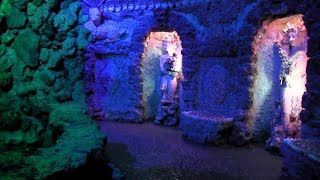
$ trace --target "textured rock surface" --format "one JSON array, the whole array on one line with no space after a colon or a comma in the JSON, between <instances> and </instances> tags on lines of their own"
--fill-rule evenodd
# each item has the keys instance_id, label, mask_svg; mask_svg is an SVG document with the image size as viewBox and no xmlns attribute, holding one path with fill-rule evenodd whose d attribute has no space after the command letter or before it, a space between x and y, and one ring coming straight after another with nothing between
<instances>
[{"instance_id":1,"label":"textured rock surface","mask_svg":"<svg viewBox=\"0 0 320 180\"><path fill-rule=\"evenodd\" d=\"M48 60L47 60L48 64L47 62L47 68L52 70L61 68L62 62L63 58L62 60L61 52L59 51L51 50L47 56L49 56ZM45 62L46 60L46 59L44 60Z\"/></svg>"},{"instance_id":2,"label":"textured rock surface","mask_svg":"<svg viewBox=\"0 0 320 180\"><path fill-rule=\"evenodd\" d=\"M234 118L234 122L233 124L231 133L228 140L229 140L229 143L238 146L242 146L248 144L252 141L253 135L249 127L248 126L248 115L239 115Z\"/></svg>"},{"instance_id":3,"label":"textured rock surface","mask_svg":"<svg viewBox=\"0 0 320 180\"><path fill-rule=\"evenodd\" d=\"M81 7L79 2L75 2L70 4L69 8L62 9L54 18L54 26L57 30L58 28L58 33L62 35L65 34L72 29L77 20L77 13ZM64 37L59 37L62 38Z\"/></svg>"},{"instance_id":4,"label":"textured rock surface","mask_svg":"<svg viewBox=\"0 0 320 180\"><path fill-rule=\"evenodd\" d=\"M20 32L18 36L16 38L14 42L14 47L17 55L27 66L34 67L38 65L39 51L38 53L39 47L39 43L40 37L30 29L26 29L26 30Z\"/></svg>"},{"instance_id":5,"label":"textured rock surface","mask_svg":"<svg viewBox=\"0 0 320 180\"><path fill-rule=\"evenodd\" d=\"M23 28L21 27L25 26L26 19L26 15L18 9L17 8L12 6L9 11L6 22L7 26L9 29L18 28Z\"/></svg>"},{"instance_id":6,"label":"textured rock surface","mask_svg":"<svg viewBox=\"0 0 320 180\"><path fill-rule=\"evenodd\" d=\"M61 52L63 56L68 57L74 55L76 49L75 48L75 39L73 38L68 37L67 39L66 37L66 40L62 42L62 52Z\"/></svg>"},{"instance_id":7,"label":"textured rock surface","mask_svg":"<svg viewBox=\"0 0 320 180\"><path fill-rule=\"evenodd\" d=\"M36 3L28 3L28 10L27 8L28 19L32 29L35 30L39 30L37 29L43 28L44 23L48 23L48 19L50 23L51 20L49 20L50 13L50 4L46 3L42 4L39 8L39 5L36 5Z\"/></svg>"},{"instance_id":8,"label":"textured rock surface","mask_svg":"<svg viewBox=\"0 0 320 180\"><path fill-rule=\"evenodd\" d=\"M1 38L1 42L6 45L7 45L13 41L15 37L15 36L12 31L7 31L7 32L3 34Z\"/></svg>"},{"instance_id":9,"label":"textured rock surface","mask_svg":"<svg viewBox=\"0 0 320 180\"><path fill-rule=\"evenodd\" d=\"M201 2L178 5L173 9L165 11L161 8L150 7L153 11L148 10L148 6L145 11L135 10L128 10L120 8L119 12L115 8L101 13L101 24L92 25L92 34L94 35L99 26L117 23L115 29L123 29L124 34L112 40L105 37L101 39L96 38L87 51L86 58L86 93L91 115L103 120L109 104L115 107L110 108L112 112L122 112L121 108L136 112L140 111L143 106L143 76L140 67L144 65L141 56L144 52L143 44L150 31L165 31L176 30L181 39L183 47L183 72L186 80L182 82L181 105L182 111L198 110L235 117L244 112L248 112L255 103L253 89L257 72L257 57L252 56L252 44L259 28L263 26L262 22L271 15L275 17L291 14L303 14L310 20L306 20L306 27L314 30L318 27L314 17L308 10L316 11L312 8L311 2L304 1L300 2L296 1L228 1L224 3L217 1L207 3ZM273 118L268 115L274 113L274 101L270 99L261 109L266 120L258 121L253 127L252 117L248 117L235 125L234 138L240 132L242 139L250 139L253 134L256 141L265 141L270 135L270 124ZM128 72L120 71L128 75L124 79L128 80L129 84L120 83L116 72L112 70L107 73L104 67L115 67L116 61L125 61L128 65ZM316 129L318 124L316 118L309 118L315 115L316 109L311 111L306 110L304 116L306 120L310 121L310 125L303 125L306 135L311 136L319 133ZM314 58L309 68L315 74L320 73L313 66L317 67L317 53L318 47L316 39L317 35L312 35L309 42L317 45L309 45L309 50ZM312 98L320 93L309 93L305 102L306 108L313 104ZM318 86L314 83L309 83L309 89L315 90ZM117 87L125 87L128 93L122 93ZM271 85L271 81L258 83L267 86ZM275 71L269 66L264 66L267 71ZM89 9L94 7L85 7L89 18ZM110 94L106 89L111 89L114 94ZM258 94L266 92L264 87ZM117 118L124 120L126 115ZM308 77L313 80L319 76ZM102 4L99 8L108 7ZM120 94L122 98L113 98L118 96ZM272 55L274 50L269 49ZM109 29L114 35L113 30Z\"/></svg>"},{"instance_id":10,"label":"textured rock surface","mask_svg":"<svg viewBox=\"0 0 320 180\"><path fill-rule=\"evenodd\" d=\"M11 4L21 10L25 8L27 5L28 0L11 0L11 2L10 0Z\"/></svg>"},{"instance_id":11,"label":"textured rock surface","mask_svg":"<svg viewBox=\"0 0 320 180\"><path fill-rule=\"evenodd\" d=\"M191 94L188 94L189 98L195 95L197 98L196 105L196 109L200 111L206 111L215 114L223 116L236 116L244 100L242 97L244 92L239 84L242 80L241 76L237 75L238 72L241 72L241 66L237 67L230 64L240 61L232 58L206 58L201 60L199 72L199 76L197 82L197 91L192 92L188 91L183 91Z\"/></svg>"},{"instance_id":12,"label":"textured rock surface","mask_svg":"<svg viewBox=\"0 0 320 180\"><path fill-rule=\"evenodd\" d=\"M182 111L201 110L208 112L219 112L223 115L230 113L232 117L247 111L253 106L253 87L256 70L256 57L252 57L252 42L264 20L270 17L280 17L293 14L302 14L308 33L308 56L307 77L306 92L303 99L303 110L301 114L302 126L301 137L318 141L320 132L319 117L319 81L320 77L319 64L319 2L290 0L276 1L229 0L222 2L217 0L211 1L184 1L175 7L166 9L168 3L147 7L141 4L137 7L133 5L121 7L121 11L109 9L110 2L101 5L101 24L91 24L92 30L100 32L95 35L80 27L91 17L82 15L88 14L90 6L81 9L79 1L32 0L34 1L2 0L0 7L0 34L1 38L0 53L0 115L7 118L0 119L3 133L14 134L19 138L8 138L21 144L30 143L34 147L42 146L33 144L39 140L32 139L34 133L42 133L33 127L48 124L49 115L53 109L49 104L72 102L83 103L85 99L83 92L86 92L89 115L97 118L136 122L141 122L143 118L142 107L143 81L141 68L145 37L152 31L177 31L183 44L183 69L185 80L182 84L181 105ZM245 119L235 123L231 134L236 144L246 140L253 131L250 120L247 116ZM15 45L25 31L33 32L39 43L31 44L27 37L23 37L29 42L23 46L35 48L31 55L37 58L31 58L24 55L32 52L24 52L19 45ZM44 125L46 141L47 147L54 145L48 128ZM271 131L267 122L261 126L268 136ZM226 73L226 84L216 88L223 78ZM219 66L221 74L215 76L216 68L211 69L212 66ZM12 31L14 37L6 38L7 30ZM30 133L19 131L22 124L24 129L29 129ZM208 79L200 79L207 72L209 72ZM199 91L208 97L198 97ZM29 141L23 140L22 136L27 136ZM96 6L96 1L87 0ZM88 44L88 39L94 39L92 43ZM201 106L204 101L209 107ZM85 60L85 68L82 67Z\"/></svg>"},{"instance_id":13,"label":"textured rock surface","mask_svg":"<svg viewBox=\"0 0 320 180\"><path fill-rule=\"evenodd\" d=\"M305 139L310 139L314 141L319 141L320 127L319 121L320 117L319 110L319 102L315 99L319 99L320 95L319 90L319 85L317 82L319 78L320 71L319 70L320 55L320 51L319 33L316 32L319 31L319 21L314 15L318 12L318 8L314 8L320 5L320 2L314 2L316 3L308 2L308 9L304 16L306 28L307 28L309 38L308 43L308 50L307 54L310 58L307 65L307 81L306 88L307 92L305 93L302 101L302 105L305 110L301 114L302 127L301 132L301 137Z\"/></svg>"},{"instance_id":14,"label":"textured rock surface","mask_svg":"<svg viewBox=\"0 0 320 180\"><path fill-rule=\"evenodd\" d=\"M227 142L233 122L232 118L221 117L210 114L206 114L206 113L194 111L190 111L188 112L182 112L181 121L179 127L183 132L183 136L192 141L200 143L208 144L221 145L227 143Z\"/></svg>"},{"instance_id":15,"label":"textured rock surface","mask_svg":"<svg viewBox=\"0 0 320 180\"><path fill-rule=\"evenodd\" d=\"M52 147L38 149L36 154L30 153L28 155L15 153L12 151L8 151L7 154L12 156L14 155L20 157L20 159L16 157L12 157L14 161L8 162L6 166L1 167L1 171L7 170L7 174L3 177L10 178L19 177L41 179L51 176L55 173L60 172L74 170L85 164L89 154L96 150L98 150L104 146L105 138L98 130L98 126L85 115L86 107L77 103L69 103L65 104L56 104L52 106L52 111L50 114L48 124L51 128L59 131L59 138ZM8 139L9 143L18 144L16 143L28 141L29 144L38 141L39 136L28 136L22 132L15 132L16 134L10 133L12 134L1 132L1 137ZM24 129L28 126L34 126L32 118L24 119ZM1 158L2 161L9 161L9 158ZM37 127L36 131L40 131L41 126L35 126ZM47 133L43 136L50 135L47 130ZM57 137L51 137L56 140ZM14 169L10 169L10 167L15 167ZM53 136L55 132L51 132ZM31 137L28 139L24 139L27 137Z\"/></svg>"},{"instance_id":16,"label":"textured rock surface","mask_svg":"<svg viewBox=\"0 0 320 180\"><path fill-rule=\"evenodd\" d=\"M87 158L103 147L105 143L105 137L101 135L96 124L87 117L82 77L84 48L88 43L89 35L77 20L83 16L79 2L72 1L38 0L31 1L5 0L0 3L0 36L1 41L0 50L0 144L1 158L0 173L1 179L42 179L50 176L54 178L57 174L61 177L63 173L67 174L79 167L83 168L87 162Z\"/></svg>"},{"instance_id":17,"label":"textured rock surface","mask_svg":"<svg viewBox=\"0 0 320 180\"><path fill-rule=\"evenodd\" d=\"M48 70L45 70L40 73L40 78L43 82L45 84L49 86L52 86L53 85L56 78L52 71Z\"/></svg>"}]
</instances>

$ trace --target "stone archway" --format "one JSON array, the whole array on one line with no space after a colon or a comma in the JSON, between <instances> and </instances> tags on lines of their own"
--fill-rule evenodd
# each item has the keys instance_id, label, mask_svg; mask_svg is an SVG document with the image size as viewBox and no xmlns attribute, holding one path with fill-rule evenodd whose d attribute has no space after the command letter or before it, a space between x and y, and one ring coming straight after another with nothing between
<instances>
[{"instance_id":1,"label":"stone archway","mask_svg":"<svg viewBox=\"0 0 320 180\"><path fill-rule=\"evenodd\" d=\"M253 92L253 105L251 112L254 124L254 128L256 136L263 139L269 136L271 128L271 136L267 142L267 147L274 148L278 148L284 138L290 137L295 138L300 137L300 129L301 123L299 115L302 109L301 101L305 91L306 77L306 67L308 58L306 54L308 35L302 19L302 15L295 15L274 20L266 20L256 36L253 47L254 55L256 58L256 67L257 73L254 81Z\"/></svg>"},{"instance_id":2,"label":"stone archway","mask_svg":"<svg viewBox=\"0 0 320 180\"><path fill-rule=\"evenodd\" d=\"M240 117L243 118L236 123L235 122L234 129L241 129L241 127L245 126L249 129L245 133L252 133L255 142L262 142L268 138L264 135L263 139L257 133L255 123L255 119L252 115L251 111L253 107L254 91L254 82L257 71L256 64L257 59L254 55L252 49L254 38L259 30L263 25L265 19L278 17L284 17L284 15L303 14L303 18L309 37L307 54L309 58L306 72L307 74L306 91L302 99L302 104L305 109L301 111L300 116L302 121L301 128L301 139L315 139L319 133L318 126L308 122L315 120L318 116L315 108L311 107L317 103L313 103L313 99L318 98L318 94L313 92L318 92L319 87L312 77L318 77L319 73L319 59L317 55L319 51L318 50L319 44L317 40L318 34L314 27L316 21L312 13L315 9L306 8L306 6L314 6L312 2L306 1L283 1L279 2L267 1L261 1L256 3L255 3L246 10L248 10L243 19L242 24L237 32L237 36L242 38L237 39L237 55L242 58L243 61L248 63L249 67L247 69L247 73L245 82L248 86L247 97L247 101L242 108L245 113ZM265 131L268 136L270 135L270 128ZM239 139L246 139L242 137ZM251 51L247 50L251 48ZM278 8L283 7L285 8Z\"/></svg>"},{"instance_id":3,"label":"stone archway","mask_svg":"<svg viewBox=\"0 0 320 180\"><path fill-rule=\"evenodd\" d=\"M103 17L108 18L107 23L111 23L118 29L109 34L121 32L124 33L111 41L98 41L90 45L90 50L87 51L85 64L86 72L85 76L87 101L89 111L89 115L97 119L104 119L117 121L141 123L144 119L144 114L143 109L144 105L143 98L143 77L142 73L144 46L145 41L150 32L162 30L170 32L174 30L179 33L180 38L184 41L184 48L182 52L184 55L184 63L186 75L189 81L184 82L185 87L189 90L196 87L190 82L194 82L193 72L194 74L197 55L193 48L196 44L196 34L194 25L185 17L171 9L159 9L155 11L146 10L142 15L137 16L136 11L123 11L120 15L113 12L104 12ZM193 109L195 98L184 93L181 99L182 108L186 109Z\"/></svg>"},{"instance_id":4,"label":"stone archway","mask_svg":"<svg viewBox=\"0 0 320 180\"><path fill-rule=\"evenodd\" d=\"M190 96L190 93L184 93L192 90L190 89L196 89L196 85L192 83L196 77L193 75L196 70L197 64L198 62L194 60L198 57L193 48L196 44L196 31L191 22L190 22L184 17L177 13L173 11L169 11L170 18L166 20L167 27L163 27L154 20L159 17L156 13L140 22L139 26L134 29L133 35L131 39L135 41L130 48L133 61L132 65L130 65L129 70L131 73L129 80L136 81L132 89L135 89L134 93L135 99L140 100L135 105L136 110L141 116L141 121L146 120L151 120L153 119L145 115L144 103L143 96L143 83L144 85L143 72L144 60L143 56L145 49L145 44L146 40L150 34L150 32L176 32L179 36L179 41L183 39L183 50L181 47L181 53L183 56L183 62L182 67L184 75L188 81L183 81L180 90L184 92L181 93L180 104L180 109L187 110L193 109L196 100L194 96Z\"/></svg>"}]
</instances>

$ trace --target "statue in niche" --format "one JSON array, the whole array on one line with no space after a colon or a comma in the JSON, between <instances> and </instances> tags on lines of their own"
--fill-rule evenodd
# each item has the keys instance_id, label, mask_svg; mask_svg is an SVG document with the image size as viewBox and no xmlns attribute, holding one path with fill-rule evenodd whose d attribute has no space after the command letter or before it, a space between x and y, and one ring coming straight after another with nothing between
<instances>
[{"instance_id":1,"label":"statue in niche","mask_svg":"<svg viewBox=\"0 0 320 180\"><path fill-rule=\"evenodd\" d=\"M277 102L276 110L277 112L272 123L272 135L267 142L267 148L278 148L282 142L284 138L290 137L293 138L300 138L300 132L301 123L299 114L303 109L301 104L303 93L305 92L306 72L305 73L308 58L306 54L307 44L307 36L305 27L301 17L288 22L283 30L275 40L275 44L278 49L282 63L280 76L281 94L280 101ZM281 117L279 115L281 110Z\"/></svg>"},{"instance_id":2,"label":"statue in niche","mask_svg":"<svg viewBox=\"0 0 320 180\"><path fill-rule=\"evenodd\" d=\"M169 126L176 125L178 122L178 114L177 114L179 106L179 91L180 83L182 72L182 58L181 53L177 51L178 47L177 37L173 34L174 35L163 36L163 46L166 52L162 55L160 57L161 82L161 98L157 113L155 120L155 124L163 124Z\"/></svg>"},{"instance_id":3,"label":"statue in niche","mask_svg":"<svg viewBox=\"0 0 320 180\"><path fill-rule=\"evenodd\" d=\"M285 128L284 126L285 132L287 137L298 138L300 135L300 124L301 124L299 115L302 109L301 103L303 94L305 90L306 76L305 70L307 61L306 53L306 30L302 19L298 19L293 23L288 22L286 27L283 31L284 35L281 41L276 44L279 49L282 61L282 83L283 93L282 93L284 116Z\"/></svg>"}]
</instances>

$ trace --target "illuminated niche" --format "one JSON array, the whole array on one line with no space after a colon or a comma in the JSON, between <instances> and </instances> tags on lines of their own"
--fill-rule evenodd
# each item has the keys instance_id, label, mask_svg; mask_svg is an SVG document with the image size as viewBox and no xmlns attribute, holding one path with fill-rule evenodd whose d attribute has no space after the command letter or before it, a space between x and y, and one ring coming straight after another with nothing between
<instances>
[{"instance_id":1,"label":"illuminated niche","mask_svg":"<svg viewBox=\"0 0 320 180\"><path fill-rule=\"evenodd\" d=\"M252 126L256 140L265 140L270 137L267 141L267 147L279 147L283 139L289 137L296 138L300 137L300 129L301 123L299 115L302 109L301 103L303 95L305 91L306 77L306 67L308 59L306 54L307 50L307 42L308 38L306 29L301 15L296 15L274 20L268 20L264 21L254 40L253 47L255 63L257 72L255 78L253 90L253 107L251 108L252 122Z\"/></svg>"}]
</instances>

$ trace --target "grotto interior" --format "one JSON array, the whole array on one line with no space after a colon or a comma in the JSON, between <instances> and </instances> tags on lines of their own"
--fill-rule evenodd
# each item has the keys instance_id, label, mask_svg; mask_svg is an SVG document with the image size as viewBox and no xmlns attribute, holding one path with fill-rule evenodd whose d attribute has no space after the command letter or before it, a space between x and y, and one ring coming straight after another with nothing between
<instances>
[{"instance_id":1,"label":"grotto interior","mask_svg":"<svg viewBox=\"0 0 320 180\"><path fill-rule=\"evenodd\" d=\"M1 0L0 8L0 179L70 179L75 178L118 179L275 179L283 178L296 179L318 179L320 175L320 1L312 0L152 0Z\"/></svg>"}]
</instances>

